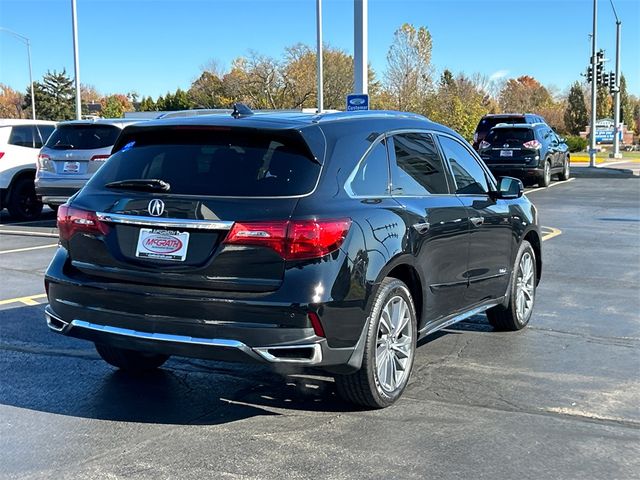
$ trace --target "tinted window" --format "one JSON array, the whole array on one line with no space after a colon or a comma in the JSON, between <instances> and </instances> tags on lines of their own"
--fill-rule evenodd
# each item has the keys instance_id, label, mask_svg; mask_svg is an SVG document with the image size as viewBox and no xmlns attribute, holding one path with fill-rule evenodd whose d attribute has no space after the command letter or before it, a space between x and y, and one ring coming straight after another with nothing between
<instances>
[{"instance_id":1,"label":"tinted window","mask_svg":"<svg viewBox=\"0 0 640 480\"><path fill-rule=\"evenodd\" d=\"M534 134L532 128L496 128L489 133L485 139L489 143L498 145L505 144L521 144L530 141L534 139Z\"/></svg>"},{"instance_id":2,"label":"tinted window","mask_svg":"<svg viewBox=\"0 0 640 480\"><path fill-rule=\"evenodd\" d=\"M49 138L45 145L49 148L58 149L99 149L113 146L121 130L117 127L109 125L89 125L65 125L59 126Z\"/></svg>"},{"instance_id":3,"label":"tinted window","mask_svg":"<svg viewBox=\"0 0 640 480\"><path fill-rule=\"evenodd\" d=\"M51 125L34 125L34 133L35 147L40 148L44 145L49 137L53 132L55 130L55 126Z\"/></svg>"},{"instance_id":4,"label":"tinted window","mask_svg":"<svg viewBox=\"0 0 640 480\"><path fill-rule=\"evenodd\" d=\"M176 127L134 133L119 143L128 142L123 148L112 155L88 184L89 188L103 188L107 183L129 179L160 179L170 183L170 193L203 196L285 196L305 194L313 190L321 167L311 156L305 143L296 134L278 135L241 129L222 131L218 129L197 129Z\"/></svg>"},{"instance_id":5,"label":"tinted window","mask_svg":"<svg viewBox=\"0 0 640 480\"><path fill-rule=\"evenodd\" d=\"M8 143L12 145L33 148L33 129L32 125L21 125L17 126L13 126L11 132Z\"/></svg>"},{"instance_id":6,"label":"tinted window","mask_svg":"<svg viewBox=\"0 0 640 480\"><path fill-rule=\"evenodd\" d=\"M375 145L365 158L360 164L355 174L351 183L351 189L354 194L360 196L380 196L388 194L388 164L387 151L385 143L381 142Z\"/></svg>"},{"instance_id":7,"label":"tinted window","mask_svg":"<svg viewBox=\"0 0 640 480\"><path fill-rule=\"evenodd\" d=\"M484 171L480 165L468 150L459 142L448 137L439 136L439 140L445 155L451 166L455 179L457 188L456 193L463 194L483 194L489 191L488 183Z\"/></svg>"},{"instance_id":8,"label":"tinted window","mask_svg":"<svg viewBox=\"0 0 640 480\"><path fill-rule=\"evenodd\" d=\"M397 134L393 137L394 153L394 159L391 163L391 169L392 193L398 195L410 195L443 194L449 193L446 177L441 159L431 135L418 133Z\"/></svg>"},{"instance_id":9,"label":"tinted window","mask_svg":"<svg viewBox=\"0 0 640 480\"><path fill-rule=\"evenodd\" d=\"M525 120L523 116L513 116L509 117L490 117L481 119L476 130L481 133L485 133L487 132L496 125L500 123L525 123Z\"/></svg>"}]
</instances>

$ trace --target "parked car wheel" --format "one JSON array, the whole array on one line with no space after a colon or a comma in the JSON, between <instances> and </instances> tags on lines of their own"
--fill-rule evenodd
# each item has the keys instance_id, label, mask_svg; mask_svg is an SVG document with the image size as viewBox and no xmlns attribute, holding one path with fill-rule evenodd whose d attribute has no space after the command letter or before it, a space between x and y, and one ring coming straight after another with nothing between
<instances>
[{"instance_id":1,"label":"parked car wheel","mask_svg":"<svg viewBox=\"0 0 640 480\"><path fill-rule=\"evenodd\" d=\"M544 165L543 169L543 173L540 178L539 176L538 183L541 188L542 187L547 187L550 185L551 181L551 166L549 161L547 160Z\"/></svg>"},{"instance_id":2,"label":"parked car wheel","mask_svg":"<svg viewBox=\"0 0 640 480\"><path fill-rule=\"evenodd\" d=\"M570 177L570 161L568 157L566 157L564 163L562 172L558 175L559 180L564 181L568 180Z\"/></svg>"},{"instance_id":3,"label":"parked car wheel","mask_svg":"<svg viewBox=\"0 0 640 480\"><path fill-rule=\"evenodd\" d=\"M525 240L520 246L513 270L509 288L509 302L506 307L501 305L492 308L486 311L489 322L496 330L511 331L519 330L525 327L528 323L532 314L535 300L535 294L537 282L535 253L530 243Z\"/></svg>"},{"instance_id":4,"label":"parked car wheel","mask_svg":"<svg viewBox=\"0 0 640 480\"><path fill-rule=\"evenodd\" d=\"M55 213L57 213L59 206L60 205L56 205L48 204L47 206Z\"/></svg>"},{"instance_id":5,"label":"parked car wheel","mask_svg":"<svg viewBox=\"0 0 640 480\"><path fill-rule=\"evenodd\" d=\"M352 374L336 376L336 384L339 395L349 402L372 408L383 408L392 404L400 397L408 382L414 359L417 334L417 320L413 300L407 287L401 280L386 277L381 284L375 298L369 319L367 336L361 369Z\"/></svg>"},{"instance_id":6,"label":"parked car wheel","mask_svg":"<svg viewBox=\"0 0 640 480\"><path fill-rule=\"evenodd\" d=\"M135 373L140 373L156 369L165 363L170 356L122 349L102 344L96 343L95 347L101 358L110 364L124 371Z\"/></svg>"},{"instance_id":7,"label":"parked car wheel","mask_svg":"<svg viewBox=\"0 0 640 480\"><path fill-rule=\"evenodd\" d=\"M38 218L43 208L42 202L37 198L33 179L28 177L24 177L17 180L12 187L7 207L9 212L14 219L26 221L33 220Z\"/></svg>"}]
</instances>

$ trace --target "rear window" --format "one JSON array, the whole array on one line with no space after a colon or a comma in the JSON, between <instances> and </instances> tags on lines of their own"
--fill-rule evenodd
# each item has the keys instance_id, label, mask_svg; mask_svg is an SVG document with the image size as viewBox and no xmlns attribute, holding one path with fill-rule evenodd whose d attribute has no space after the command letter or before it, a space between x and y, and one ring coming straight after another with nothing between
<instances>
[{"instance_id":1,"label":"rear window","mask_svg":"<svg viewBox=\"0 0 640 480\"><path fill-rule=\"evenodd\" d=\"M478 132L485 133L495 126L500 123L525 123L525 118L522 116L515 116L511 117L493 117L485 118L481 119L476 130Z\"/></svg>"},{"instance_id":2,"label":"rear window","mask_svg":"<svg viewBox=\"0 0 640 480\"><path fill-rule=\"evenodd\" d=\"M534 140L533 130L529 128L497 128L490 132L484 140L491 144L510 143L523 143Z\"/></svg>"},{"instance_id":3,"label":"rear window","mask_svg":"<svg viewBox=\"0 0 640 480\"><path fill-rule=\"evenodd\" d=\"M256 196L277 197L307 194L312 191L319 176L320 166L312 156L304 140L295 132L284 133L239 129L200 129L176 127L172 128L137 132L120 141L119 145L125 144L118 152L114 153L88 184L88 188L103 188L106 184L117 181L133 179L160 179L170 184L170 193L183 195L249 197Z\"/></svg>"},{"instance_id":4,"label":"rear window","mask_svg":"<svg viewBox=\"0 0 640 480\"><path fill-rule=\"evenodd\" d=\"M78 149L83 150L87 150L100 149L113 146L121 131L120 128L110 125L64 125L58 127L46 142L46 147L54 149L74 150Z\"/></svg>"}]
</instances>

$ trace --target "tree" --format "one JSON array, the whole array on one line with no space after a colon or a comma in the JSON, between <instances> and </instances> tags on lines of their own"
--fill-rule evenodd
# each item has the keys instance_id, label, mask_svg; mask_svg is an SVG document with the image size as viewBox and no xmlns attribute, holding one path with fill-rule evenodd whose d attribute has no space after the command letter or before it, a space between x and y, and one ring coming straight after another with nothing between
<instances>
[{"instance_id":1,"label":"tree","mask_svg":"<svg viewBox=\"0 0 640 480\"><path fill-rule=\"evenodd\" d=\"M138 111L156 111L157 109L156 103L153 100L150 96L142 98L142 99L138 107Z\"/></svg>"},{"instance_id":2,"label":"tree","mask_svg":"<svg viewBox=\"0 0 640 480\"><path fill-rule=\"evenodd\" d=\"M387 54L387 70L385 74L386 87L398 110L416 110L432 87L431 69L432 38L430 33L426 27L422 26L417 29L412 25L406 23L394 32L394 40Z\"/></svg>"},{"instance_id":3,"label":"tree","mask_svg":"<svg viewBox=\"0 0 640 480\"><path fill-rule=\"evenodd\" d=\"M191 108L191 103L188 96L186 92L179 88L172 94L167 93L164 99L164 110L173 111L186 110Z\"/></svg>"},{"instance_id":4,"label":"tree","mask_svg":"<svg viewBox=\"0 0 640 480\"><path fill-rule=\"evenodd\" d=\"M633 130L635 125L634 124L633 106L632 105L627 91L625 75L621 75L620 80L620 118L623 123L628 127L626 128Z\"/></svg>"},{"instance_id":5,"label":"tree","mask_svg":"<svg viewBox=\"0 0 640 480\"><path fill-rule=\"evenodd\" d=\"M124 112L133 110L132 105L128 97L123 94L114 94L102 99L101 103L102 105L102 109L101 113L104 118L120 118L124 116Z\"/></svg>"},{"instance_id":6,"label":"tree","mask_svg":"<svg viewBox=\"0 0 640 480\"><path fill-rule=\"evenodd\" d=\"M633 128L634 129L636 134L640 133L640 101L636 101L633 112L634 121Z\"/></svg>"},{"instance_id":7,"label":"tree","mask_svg":"<svg viewBox=\"0 0 640 480\"><path fill-rule=\"evenodd\" d=\"M524 75L515 79L509 79L504 85L499 94L499 102L501 107L504 112L524 113L529 112L536 112L543 108L550 106L553 102L552 96L547 89L538 82L534 77Z\"/></svg>"},{"instance_id":8,"label":"tree","mask_svg":"<svg viewBox=\"0 0 640 480\"><path fill-rule=\"evenodd\" d=\"M610 117L612 110L612 100L608 88L603 85L599 85L597 88L597 95L596 116L597 120Z\"/></svg>"},{"instance_id":9,"label":"tree","mask_svg":"<svg viewBox=\"0 0 640 480\"><path fill-rule=\"evenodd\" d=\"M579 82L576 81L571 88L567 100L567 107L564 114L564 119L566 130L573 135L578 135L585 127L589 123L587 109L582 88Z\"/></svg>"},{"instance_id":10,"label":"tree","mask_svg":"<svg viewBox=\"0 0 640 480\"><path fill-rule=\"evenodd\" d=\"M226 108L230 106L232 102L229 98L225 96L225 90L223 80L216 74L210 71L204 71L192 84L187 93L190 102L197 108Z\"/></svg>"},{"instance_id":11,"label":"tree","mask_svg":"<svg viewBox=\"0 0 640 480\"><path fill-rule=\"evenodd\" d=\"M0 118L23 118L23 110L24 98L22 94L12 89L8 86L0 83Z\"/></svg>"},{"instance_id":12,"label":"tree","mask_svg":"<svg viewBox=\"0 0 640 480\"><path fill-rule=\"evenodd\" d=\"M42 82L35 82L34 89L37 118L57 121L64 120L69 120L75 118L75 94L72 80L67 76L65 68L62 72L48 71L43 77ZM24 105L26 109L31 110L31 98L30 89L27 89L27 93L24 98Z\"/></svg>"}]
</instances>

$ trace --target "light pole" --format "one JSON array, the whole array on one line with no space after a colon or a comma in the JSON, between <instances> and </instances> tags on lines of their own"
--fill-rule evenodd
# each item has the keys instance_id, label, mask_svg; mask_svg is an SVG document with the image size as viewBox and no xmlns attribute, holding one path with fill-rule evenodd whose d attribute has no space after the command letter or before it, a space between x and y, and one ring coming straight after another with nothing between
<instances>
[{"instance_id":1,"label":"light pole","mask_svg":"<svg viewBox=\"0 0 640 480\"><path fill-rule=\"evenodd\" d=\"M319 114L324 110L323 103L323 67L322 22L322 0L316 0L316 12L317 34L317 49L316 53L317 57L317 108Z\"/></svg>"},{"instance_id":2,"label":"light pole","mask_svg":"<svg viewBox=\"0 0 640 480\"><path fill-rule=\"evenodd\" d=\"M614 135L613 144L614 148L613 153L609 155L612 158L622 158L620 151L620 135L621 131L620 124L620 75L621 77L620 54L621 28L621 22L618 17L612 0L610 1L616 20L616 63L615 70L614 101Z\"/></svg>"},{"instance_id":3,"label":"light pole","mask_svg":"<svg viewBox=\"0 0 640 480\"><path fill-rule=\"evenodd\" d=\"M354 93L359 94L368 94L368 0L354 0Z\"/></svg>"},{"instance_id":4,"label":"light pole","mask_svg":"<svg viewBox=\"0 0 640 480\"><path fill-rule=\"evenodd\" d=\"M596 102L597 92L597 64L596 49L597 41L596 37L597 31L597 0L593 0L593 21L591 61L592 70L593 74L591 86L591 108L590 131L590 136L589 159L590 167L596 167L596 130L595 132L597 100Z\"/></svg>"},{"instance_id":5,"label":"light pole","mask_svg":"<svg viewBox=\"0 0 640 480\"><path fill-rule=\"evenodd\" d=\"M77 26L77 19L76 0L71 0L72 16L73 45L74 49L74 59L75 79L76 101L76 119L81 120L81 100L80 81L79 60L78 49Z\"/></svg>"},{"instance_id":6,"label":"light pole","mask_svg":"<svg viewBox=\"0 0 640 480\"><path fill-rule=\"evenodd\" d=\"M28 53L29 72L30 84L31 97L32 115L33 120L36 120L35 100L34 91L34 85L32 75L31 48L30 50L30 40L26 37L11 30L1 27L0 26L0 31L4 31L15 36L26 44Z\"/></svg>"}]
</instances>

